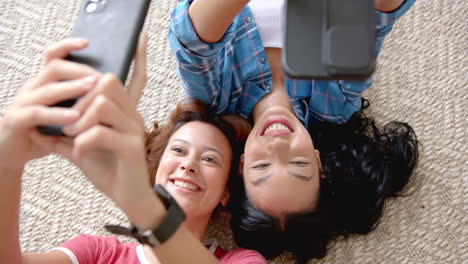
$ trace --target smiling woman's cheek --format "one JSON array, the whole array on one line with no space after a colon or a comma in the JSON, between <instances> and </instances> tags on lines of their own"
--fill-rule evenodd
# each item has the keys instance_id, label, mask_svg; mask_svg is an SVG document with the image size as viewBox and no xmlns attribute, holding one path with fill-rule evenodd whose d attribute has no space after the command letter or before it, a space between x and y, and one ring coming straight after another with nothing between
<instances>
[{"instance_id":1,"label":"smiling woman's cheek","mask_svg":"<svg viewBox=\"0 0 468 264\"><path fill-rule=\"evenodd\" d=\"M164 153L162 159L161 157L160 165L155 176L155 183L158 184L165 186L169 179L170 174L174 173L177 169L178 165L177 159L168 154Z\"/></svg>"},{"instance_id":2,"label":"smiling woman's cheek","mask_svg":"<svg viewBox=\"0 0 468 264\"><path fill-rule=\"evenodd\" d=\"M220 188L221 186L223 187L227 185L229 174L229 168L208 168L204 171L203 175L205 176L205 182L207 186L207 190L209 190L211 194L215 196L220 196L216 194L219 194L224 192L224 188Z\"/></svg>"}]
</instances>

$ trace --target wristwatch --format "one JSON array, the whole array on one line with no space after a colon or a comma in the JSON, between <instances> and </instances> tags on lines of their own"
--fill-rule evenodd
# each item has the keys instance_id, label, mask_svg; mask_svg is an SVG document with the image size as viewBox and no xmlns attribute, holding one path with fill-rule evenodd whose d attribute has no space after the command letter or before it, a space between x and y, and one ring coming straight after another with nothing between
<instances>
[{"instance_id":1,"label":"wristwatch","mask_svg":"<svg viewBox=\"0 0 468 264\"><path fill-rule=\"evenodd\" d=\"M153 188L156 194L164 204L168 212L161 222L159 226L152 230L140 230L133 225L131 227L127 227L115 225L106 225L105 227L107 231L117 235L124 235L132 237L138 240L142 244L146 244L152 247L157 247L166 241L176 232L180 225L187 217L176 201L166 189L162 185L158 184Z\"/></svg>"}]
</instances>

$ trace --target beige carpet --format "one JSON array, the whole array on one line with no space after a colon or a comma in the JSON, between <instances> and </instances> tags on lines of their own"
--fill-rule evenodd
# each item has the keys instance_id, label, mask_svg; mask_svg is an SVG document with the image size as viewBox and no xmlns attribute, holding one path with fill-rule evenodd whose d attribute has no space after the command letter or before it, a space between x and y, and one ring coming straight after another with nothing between
<instances>
[{"instance_id":1,"label":"beige carpet","mask_svg":"<svg viewBox=\"0 0 468 264\"><path fill-rule=\"evenodd\" d=\"M468 163L467 112L468 96L467 73L467 23L468 5L465 0L420 0L397 25L386 41L378 63L374 86L365 94L372 102L371 112L381 123L395 119L409 122L415 129L423 145L421 160L408 189L412 196L390 201L387 205L381 225L369 235L352 237L348 240L332 243L328 257L315 263L468 263L468 222L467 213ZM42 252L80 233L107 234L102 227L105 223L120 223L126 219L110 200L98 193L77 170L67 162L54 156L50 156L29 164L24 174L21 215L21 245L24 251ZM0 117L3 113L18 89L39 71L43 51L49 45L69 35L82 0L2 0L0 4ZM166 40L167 28L170 11L175 6L176 0L159 0L153 2L146 26L150 36L149 51L149 81L139 108L148 125L155 120L163 120L168 112L183 94L176 76L175 65ZM223 239L223 244L228 248L233 246L225 216L221 216L210 233ZM270 263L293 263L289 255L275 259Z\"/></svg>"}]
</instances>

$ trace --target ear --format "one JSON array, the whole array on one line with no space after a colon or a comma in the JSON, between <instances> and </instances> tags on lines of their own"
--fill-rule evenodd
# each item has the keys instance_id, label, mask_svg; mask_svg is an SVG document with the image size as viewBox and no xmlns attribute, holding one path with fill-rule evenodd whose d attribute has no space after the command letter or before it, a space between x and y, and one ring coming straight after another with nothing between
<instances>
[{"instance_id":1,"label":"ear","mask_svg":"<svg viewBox=\"0 0 468 264\"><path fill-rule=\"evenodd\" d=\"M230 199L230 190L229 186L226 186L224 194L220 202L224 208L225 207L226 207Z\"/></svg>"},{"instance_id":2,"label":"ear","mask_svg":"<svg viewBox=\"0 0 468 264\"><path fill-rule=\"evenodd\" d=\"M240 159L238 171L239 175L242 175L243 174L244 160L244 155L243 153L240 157Z\"/></svg>"},{"instance_id":3,"label":"ear","mask_svg":"<svg viewBox=\"0 0 468 264\"><path fill-rule=\"evenodd\" d=\"M318 165L320 176L323 180L325 177L325 176L322 172L322 165L320 157L320 152L316 149L314 151L315 153L315 157Z\"/></svg>"}]
</instances>

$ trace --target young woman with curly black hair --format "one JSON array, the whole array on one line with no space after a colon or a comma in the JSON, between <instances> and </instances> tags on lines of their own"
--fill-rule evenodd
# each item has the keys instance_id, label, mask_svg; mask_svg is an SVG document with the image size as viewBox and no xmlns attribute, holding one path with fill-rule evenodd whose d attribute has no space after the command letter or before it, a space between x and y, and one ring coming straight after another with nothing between
<instances>
[{"instance_id":1,"label":"young woman with curly black hair","mask_svg":"<svg viewBox=\"0 0 468 264\"><path fill-rule=\"evenodd\" d=\"M253 127L244 149L241 186L232 203L233 211L232 227L238 245L259 250L268 258L276 256L284 250L292 251L302 261L312 257L320 258L325 255L327 242L335 236L353 233L368 233L378 222L385 199L401 190L410 176L418 157L418 145L414 132L408 124L393 122L379 129L371 118L366 118L363 112L362 93L372 85L372 79L361 81L335 81L291 79L282 72L281 57L284 1L280 0L181 0L172 14L169 35L169 40L178 64L178 73L188 97L195 97L214 107L218 114L231 113L240 115L251 120ZM377 31L376 46L379 54L385 36L390 32L395 21L411 7L415 0L375 0L377 19Z\"/></svg>"},{"instance_id":2,"label":"young woman with curly black hair","mask_svg":"<svg viewBox=\"0 0 468 264\"><path fill-rule=\"evenodd\" d=\"M325 256L328 242L341 235L346 237L350 234L367 234L378 225L386 198L398 196L405 186L418 160L418 143L414 131L407 123L391 122L379 129L371 118L366 117L362 110L353 115L348 122L341 124L328 123L324 122L310 125L309 130L316 148L320 153L321 165L318 200L313 210L288 214L281 220L259 209L248 199L245 189L244 179L239 178L239 190L233 192L231 203L232 218L231 223L236 242L240 246L257 250L267 258L273 258L285 250L293 252L300 264L311 258L321 258Z\"/></svg>"}]
</instances>

